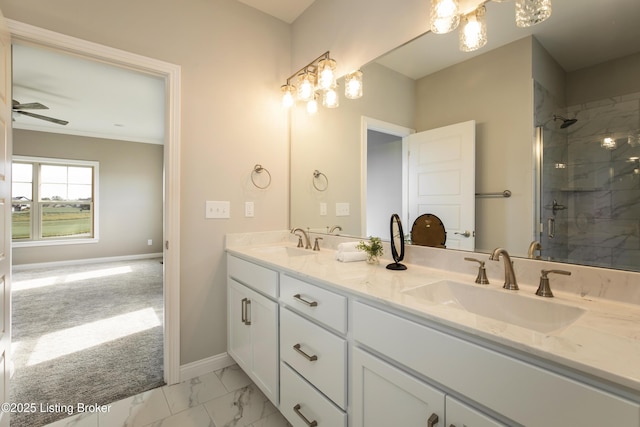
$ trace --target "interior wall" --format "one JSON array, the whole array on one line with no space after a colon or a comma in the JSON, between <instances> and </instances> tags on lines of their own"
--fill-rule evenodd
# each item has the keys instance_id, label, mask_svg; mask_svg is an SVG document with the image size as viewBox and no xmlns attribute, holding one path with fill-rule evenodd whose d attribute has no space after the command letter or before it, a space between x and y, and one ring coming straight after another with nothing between
<instances>
[{"instance_id":1,"label":"interior wall","mask_svg":"<svg viewBox=\"0 0 640 427\"><path fill-rule=\"evenodd\" d=\"M412 128L415 108L415 82L407 77L373 62L365 67L364 97L356 100L341 99L339 107L334 109L320 107L318 112L311 117L301 104L292 111L291 128L291 140L295 142L291 148L291 227L308 227L326 231L326 226L341 225L343 233L358 236L362 235L361 211L362 167L362 116L401 126ZM314 170L319 170L327 176L329 184L326 191L318 191L313 187L312 174ZM350 214L346 216L336 216L335 203L350 203ZM327 203L327 215L320 215L320 203Z\"/></svg>"},{"instance_id":2,"label":"interior wall","mask_svg":"<svg viewBox=\"0 0 640 427\"><path fill-rule=\"evenodd\" d=\"M288 135L286 114L281 110L279 89L290 68L290 25L234 0L153 0L94 2L67 0L52 6L49 0L34 0L27 2L0 0L0 8L7 18L181 66L181 125L180 158L181 218L180 313L181 365L226 353L226 273L224 238L226 233L285 229L288 225ZM205 200L225 200L231 203L231 219L205 220ZM258 190L251 184L250 173L258 162L272 174L272 184L265 190ZM255 201L255 217L246 219L244 215L244 201Z\"/></svg>"},{"instance_id":3,"label":"interior wall","mask_svg":"<svg viewBox=\"0 0 640 427\"><path fill-rule=\"evenodd\" d=\"M366 216L367 220L366 229L366 236L375 236L390 240L390 216L395 213L402 218L403 186L402 180L403 176L402 138L397 136L370 130L367 133L367 193ZM403 226L410 227L410 223Z\"/></svg>"},{"instance_id":4,"label":"interior wall","mask_svg":"<svg viewBox=\"0 0 640 427\"><path fill-rule=\"evenodd\" d=\"M163 151L164 146L49 133L24 130L13 130L13 155L99 161L99 216L99 242L95 243L13 248L13 265L59 261L157 253L162 253ZM146 244L149 238L154 243L150 246Z\"/></svg>"},{"instance_id":5,"label":"interior wall","mask_svg":"<svg viewBox=\"0 0 640 427\"><path fill-rule=\"evenodd\" d=\"M532 66L532 39L527 37L422 78L417 83L416 130L421 131L470 120L476 120L476 193L494 193L509 190L513 193L510 198L476 198L476 250L486 252L498 247L508 247L516 256L525 256L533 235L533 177L531 173L533 158L533 99Z\"/></svg>"}]
</instances>

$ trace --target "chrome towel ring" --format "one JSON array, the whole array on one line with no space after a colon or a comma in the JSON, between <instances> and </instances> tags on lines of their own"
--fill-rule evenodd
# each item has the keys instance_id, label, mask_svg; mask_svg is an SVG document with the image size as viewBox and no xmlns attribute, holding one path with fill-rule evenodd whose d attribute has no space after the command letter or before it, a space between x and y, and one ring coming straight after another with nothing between
<instances>
[{"instance_id":1,"label":"chrome towel ring","mask_svg":"<svg viewBox=\"0 0 640 427\"><path fill-rule=\"evenodd\" d=\"M254 167L253 171L251 173L251 180L254 186L260 189L265 189L269 187L271 183L271 176L268 170L260 165L261 164L256 164ZM266 184L260 185L256 182L256 179L263 173L261 172L266 172L267 179L266 180Z\"/></svg>"},{"instance_id":2,"label":"chrome towel ring","mask_svg":"<svg viewBox=\"0 0 640 427\"><path fill-rule=\"evenodd\" d=\"M317 170L314 170L313 175L312 182L315 189L322 192L322 191L326 191L328 187L328 179L325 174ZM324 181L324 184L321 183ZM320 183L320 185L317 184Z\"/></svg>"}]
</instances>

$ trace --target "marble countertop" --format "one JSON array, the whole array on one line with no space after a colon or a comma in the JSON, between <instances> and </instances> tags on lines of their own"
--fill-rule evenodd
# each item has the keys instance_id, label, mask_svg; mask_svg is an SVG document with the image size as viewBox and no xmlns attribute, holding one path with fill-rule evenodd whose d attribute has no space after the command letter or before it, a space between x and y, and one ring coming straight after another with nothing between
<instances>
[{"instance_id":1,"label":"marble countertop","mask_svg":"<svg viewBox=\"0 0 640 427\"><path fill-rule=\"evenodd\" d=\"M509 291L502 289L502 282L486 285L474 284L475 276L409 264L406 271L393 271L385 268L387 261L381 261L379 265L372 265L365 262L342 263L335 259L335 250L322 250L305 256L288 255L283 247L296 247L291 242L283 241L276 243L266 243L250 245L227 245L227 252L285 272L293 273L299 277L419 316L442 325L558 364L624 387L631 390L632 396L640 391L640 307L636 305L584 298L576 295L554 291L555 298L544 299L547 304L563 304L582 308L586 311L573 323L563 328L549 332L542 333L439 304L430 303L406 294L406 290L442 280L449 280L484 288L496 292L514 292L523 298L543 299L535 294L536 287L520 283L520 291Z\"/></svg>"}]
</instances>

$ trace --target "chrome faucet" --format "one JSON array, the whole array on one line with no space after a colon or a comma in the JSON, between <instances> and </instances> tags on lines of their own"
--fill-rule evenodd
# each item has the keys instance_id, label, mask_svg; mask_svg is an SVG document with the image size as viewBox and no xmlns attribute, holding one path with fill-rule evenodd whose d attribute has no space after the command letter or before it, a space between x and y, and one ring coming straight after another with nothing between
<instances>
[{"instance_id":1,"label":"chrome faucet","mask_svg":"<svg viewBox=\"0 0 640 427\"><path fill-rule=\"evenodd\" d=\"M489 259L492 260L497 261L500 259L500 255L502 255L504 265L505 275L505 280L503 288L510 290L517 290L519 289L513 267L513 264L508 253L506 249L500 248L496 248L492 253Z\"/></svg>"},{"instance_id":2,"label":"chrome faucet","mask_svg":"<svg viewBox=\"0 0 640 427\"><path fill-rule=\"evenodd\" d=\"M305 249L311 249L312 247L310 243L310 239L308 233L304 230L300 228L295 228L291 230L291 233L297 235L296 232L298 231L302 232L303 237L304 235L305 243Z\"/></svg>"}]
</instances>

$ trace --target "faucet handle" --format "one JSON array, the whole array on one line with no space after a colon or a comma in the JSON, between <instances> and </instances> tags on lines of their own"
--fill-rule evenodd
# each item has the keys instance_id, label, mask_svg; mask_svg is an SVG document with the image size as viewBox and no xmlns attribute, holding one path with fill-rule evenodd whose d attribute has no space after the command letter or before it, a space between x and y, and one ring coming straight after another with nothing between
<instances>
[{"instance_id":1,"label":"faucet handle","mask_svg":"<svg viewBox=\"0 0 640 427\"><path fill-rule=\"evenodd\" d=\"M302 236L298 234L294 234L298 237L298 242L297 247L300 248L304 247L303 240L302 241Z\"/></svg>"},{"instance_id":2,"label":"faucet handle","mask_svg":"<svg viewBox=\"0 0 640 427\"><path fill-rule=\"evenodd\" d=\"M319 243L319 239L320 240L324 239L321 237L315 237L314 245L313 250L314 251L320 251Z\"/></svg>"},{"instance_id":3,"label":"faucet handle","mask_svg":"<svg viewBox=\"0 0 640 427\"><path fill-rule=\"evenodd\" d=\"M479 268L477 276L475 280L475 283L482 284L489 284L489 281L486 274L485 262L474 258L464 257L465 260L479 263Z\"/></svg>"},{"instance_id":4,"label":"faucet handle","mask_svg":"<svg viewBox=\"0 0 640 427\"><path fill-rule=\"evenodd\" d=\"M566 275L571 275L571 272L563 270L541 270L541 274L539 286L536 292L536 295L546 297L553 297L553 294L551 290L548 275L550 273Z\"/></svg>"}]
</instances>

